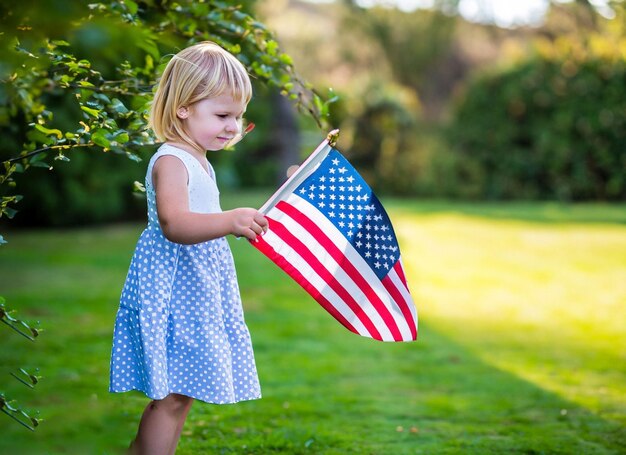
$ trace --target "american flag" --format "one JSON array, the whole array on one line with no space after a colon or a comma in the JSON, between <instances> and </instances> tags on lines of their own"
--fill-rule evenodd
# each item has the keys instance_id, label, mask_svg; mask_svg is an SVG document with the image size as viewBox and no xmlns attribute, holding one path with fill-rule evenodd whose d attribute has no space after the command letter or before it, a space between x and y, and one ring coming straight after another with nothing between
<instances>
[{"instance_id":1,"label":"american flag","mask_svg":"<svg viewBox=\"0 0 626 455\"><path fill-rule=\"evenodd\" d=\"M349 330L360 335L383 341L409 341L417 339L417 313L407 285L396 236L389 218L383 207L368 185L342 154L332 147L327 138L260 210L269 219L269 230L252 244L281 268L307 291L320 305Z\"/></svg>"}]
</instances>

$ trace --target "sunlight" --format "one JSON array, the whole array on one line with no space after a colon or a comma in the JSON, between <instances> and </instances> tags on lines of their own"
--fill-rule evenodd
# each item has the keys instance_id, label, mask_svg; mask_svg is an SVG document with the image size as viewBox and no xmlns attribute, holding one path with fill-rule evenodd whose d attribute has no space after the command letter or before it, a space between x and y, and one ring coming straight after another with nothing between
<instances>
[{"instance_id":1,"label":"sunlight","mask_svg":"<svg viewBox=\"0 0 626 455\"><path fill-rule=\"evenodd\" d=\"M626 404L626 385L596 392L602 385L602 376L624 374L611 367L624 361L626 338L623 328L626 312L623 304L626 300L626 232L623 226L608 224L550 224L476 217L449 213L417 216L394 216L394 223L399 237L409 284L422 321L453 338L482 360L593 411L600 409L618 409Z\"/></svg>"}]
</instances>

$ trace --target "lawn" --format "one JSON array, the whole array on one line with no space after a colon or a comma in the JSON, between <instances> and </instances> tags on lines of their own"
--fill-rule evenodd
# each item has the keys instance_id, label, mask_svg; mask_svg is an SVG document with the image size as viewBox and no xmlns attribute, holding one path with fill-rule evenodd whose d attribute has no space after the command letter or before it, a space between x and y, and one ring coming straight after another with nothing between
<instances>
[{"instance_id":1,"label":"lawn","mask_svg":"<svg viewBox=\"0 0 626 455\"><path fill-rule=\"evenodd\" d=\"M177 454L502 454L626 454L626 208L617 205L477 204L387 200L387 206L398 235L409 282L420 316L419 340L414 343L383 343L359 337L341 327L295 284L286 275L244 241L231 241L237 262L247 321L251 331L264 395L262 400L224 406L194 404ZM0 388L30 409L38 409L45 420L33 434L1 416L0 454L120 454L133 436L146 399L137 393L112 395L107 392L110 343L120 290L141 224L126 224L92 228L43 231L3 232L9 243L0 248L0 295L27 320L39 320L45 330L34 344L0 326ZM43 378L34 391L26 389L8 375L21 366L39 370ZM223 203L226 208L242 201L256 205L260 197L243 196Z\"/></svg>"}]
</instances>

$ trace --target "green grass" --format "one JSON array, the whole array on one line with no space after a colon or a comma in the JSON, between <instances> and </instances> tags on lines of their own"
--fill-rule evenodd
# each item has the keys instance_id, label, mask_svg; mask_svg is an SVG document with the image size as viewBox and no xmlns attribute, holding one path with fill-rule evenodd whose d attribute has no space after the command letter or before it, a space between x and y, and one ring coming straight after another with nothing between
<instances>
[{"instance_id":1,"label":"green grass","mask_svg":"<svg viewBox=\"0 0 626 455\"><path fill-rule=\"evenodd\" d=\"M194 404L177 454L502 454L617 454L626 452L626 214L623 205L470 204L392 200L386 203L399 236L409 283L421 317L418 343L381 343L353 335L340 326L281 271L243 241L231 241L237 262L247 320L252 334L264 396L261 400L225 406ZM113 322L121 288L140 225L117 225L86 229L4 233L10 243L0 248L0 292L25 320L39 320L46 330L34 344L0 327L0 388L30 409L39 409L45 422L32 434L1 415L0 454L120 454L133 436L146 399L137 393L108 395L108 364ZM7 373L21 366L39 369L44 378L33 392L18 384ZM247 204L256 205L265 195L246 195ZM241 201L234 198L223 203L227 207Z\"/></svg>"}]
</instances>

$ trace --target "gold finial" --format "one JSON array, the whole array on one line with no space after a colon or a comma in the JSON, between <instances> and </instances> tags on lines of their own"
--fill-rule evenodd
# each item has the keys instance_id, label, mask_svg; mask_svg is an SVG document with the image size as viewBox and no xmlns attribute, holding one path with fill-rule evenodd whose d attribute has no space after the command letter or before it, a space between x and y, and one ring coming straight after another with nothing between
<instances>
[{"instance_id":1,"label":"gold finial","mask_svg":"<svg viewBox=\"0 0 626 455\"><path fill-rule=\"evenodd\" d=\"M339 129L334 129L328 133L327 138L326 138L330 146L334 148L336 145L338 139L339 133Z\"/></svg>"}]
</instances>

